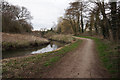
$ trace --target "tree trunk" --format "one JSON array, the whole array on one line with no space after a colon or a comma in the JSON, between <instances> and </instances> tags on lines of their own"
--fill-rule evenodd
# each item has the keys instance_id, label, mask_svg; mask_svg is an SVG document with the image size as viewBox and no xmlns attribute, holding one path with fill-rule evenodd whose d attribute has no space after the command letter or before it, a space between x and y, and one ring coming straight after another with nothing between
<instances>
[{"instance_id":1,"label":"tree trunk","mask_svg":"<svg viewBox=\"0 0 120 80\"><path fill-rule=\"evenodd\" d=\"M118 27L117 31L118 37L118 42L120 42L120 5L119 3L118 13L117 24L117 29Z\"/></svg>"},{"instance_id":2,"label":"tree trunk","mask_svg":"<svg viewBox=\"0 0 120 80\"><path fill-rule=\"evenodd\" d=\"M111 18L112 18L111 22L111 26L112 32L113 40L117 40L117 32L116 19L116 2L111 2L110 6L111 4Z\"/></svg>"},{"instance_id":3,"label":"tree trunk","mask_svg":"<svg viewBox=\"0 0 120 80\"><path fill-rule=\"evenodd\" d=\"M82 33L84 33L84 28L83 21L83 17L81 13L81 23Z\"/></svg>"},{"instance_id":4,"label":"tree trunk","mask_svg":"<svg viewBox=\"0 0 120 80\"><path fill-rule=\"evenodd\" d=\"M104 24L102 28L103 32L102 30L103 34L103 35L105 39L109 39L109 28L110 26L109 21L106 15L105 11L104 2L100 3L98 5L100 8L100 10L103 16L103 23L101 24Z\"/></svg>"},{"instance_id":5,"label":"tree trunk","mask_svg":"<svg viewBox=\"0 0 120 80\"><path fill-rule=\"evenodd\" d=\"M77 22L78 32L80 35L80 17L78 13L78 18Z\"/></svg>"}]
</instances>

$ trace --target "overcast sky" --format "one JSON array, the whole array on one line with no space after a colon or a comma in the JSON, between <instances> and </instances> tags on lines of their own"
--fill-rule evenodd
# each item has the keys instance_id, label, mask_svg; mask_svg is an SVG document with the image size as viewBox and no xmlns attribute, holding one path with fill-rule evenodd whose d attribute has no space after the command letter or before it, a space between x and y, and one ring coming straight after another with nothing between
<instances>
[{"instance_id":1,"label":"overcast sky","mask_svg":"<svg viewBox=\"0 0 120 80\"><path fill-rule=\"evenodd\" d=\"M69 5L70 2L75 0L5 0L14 5L16 5L23 6L27 8L31 13L31 14L33 17L32 23L33 25L34 30L40 30L40 28L46 28L50 29L54 24L55 22L56 24L58 19L61 15L62 17L65 11L64 9L66 9Z\"/></svg>"}]
</instances>

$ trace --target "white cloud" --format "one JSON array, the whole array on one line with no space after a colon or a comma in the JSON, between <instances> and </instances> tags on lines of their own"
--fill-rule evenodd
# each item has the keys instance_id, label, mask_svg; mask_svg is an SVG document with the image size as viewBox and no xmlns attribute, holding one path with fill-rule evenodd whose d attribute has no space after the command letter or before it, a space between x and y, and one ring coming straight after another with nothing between
<instances>
[{"instance_id":1,"label":"white cloud","mask_svg":"<svg viewBox=\"0 0 120 80\"><path fill-rule=\"evenodd\" d=\"M74 1L72 0L6 0L9 2L14 5L25 6L31 13L31 14L33 17L32 23L35 30L39 30L41 28L51 28L53 26L53 22L54 22L56 23L58 18L64 14L64 9L65 9L69 6L69 2Z\"/></svg>"}]
</instances>

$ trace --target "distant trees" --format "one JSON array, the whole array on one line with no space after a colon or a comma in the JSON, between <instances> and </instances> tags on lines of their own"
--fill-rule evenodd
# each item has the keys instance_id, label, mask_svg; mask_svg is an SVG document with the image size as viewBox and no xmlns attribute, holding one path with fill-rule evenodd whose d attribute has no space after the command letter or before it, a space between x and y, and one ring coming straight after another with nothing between
<instances>
[{"instance_id":1,"label":"distant trees","mask_svg":"<svg viewBox=\"0 0 120 80\"><path fill-rule=\"evenodd\" d=\"M2 1L2 5L1 3L2 7L2 32L6 32L17 33L27 32L31 32L32 28L32 27L30 20L32 19L32 15L31 17L30 13L25 7L21 7L12 5L5 1Z\"/></svg>"},{"instance_id":2,"label":"distant trees","mask_svg":"<svg viewBox=\"0 0 120 80\"><path fill-rule=\"evenodd\" d=\"M70 3L70 7L67 9L66 10L65 15L65 19L68 20L71 25L73 31L76 36L78 34L76 33L80 31L80 30L79 26L78 28L80 22L79 18L80 19L79 5L79 2L72 2L74 3Z\"/></svg>"},{"instance_id":3,"label":"distant trees","mask_svg":"<svg viewBox=\"0 0 120 80\"><path fill-rule=\"evenodd\" d=\"M72 34L73 32L72 27L69 22L69 20L65 19L61 17L61 19L60 17L58 23L57 28L58 26L57 31L59 33L68 34Z\"/></svg>"},{"instance_id":4,"label":"distant trees","mask_svg":"<svg viewBox=\"0 0 120 80\"><path fill-rule=\"evenodd\" d=\"M62 33L63 31L64 33L64 29L68 30L72 29L71 32L73 31L74 36L75 35L79 35L84 33L84 32L89 30L90 33L94 35L95 32L95 35L102 35L104 39L113 40L120 40L120 1L116 0L116 3L115 1L113 2L106 2L103 0L87 2L85 2L81 0L77 0L75 1L70 3L70 5L65 11L65 16L60 20L62 21L58 22L58 31ZM62 24L67 24L63 26ZM69 26L69 27L67 26L68 24ZM94 6L89 6L92 5ZM65 32L67 32L66 30Z\"/></svg>"},{"instance_id":5,"label":"distant trees","mask_svg":"<svg viewBox=\"0 0 120 80\"><path fill-rule=\"evenodd\" d=\"M117 14L119 11L118 12L119 6L116 5L120 3L117 2L117 0L113 2L104 3L106 2L95 2L95 3L100 11L99 15L101 12L101 16L104 18L100 20L101 24L104 24L102 25L101 26L102 31L103 35L103 37L106 39L113 40L115 40L113 41L118 40L119 34L118 36L119 30L118 32L119 28L120 27L116 24L119 23L120 23L119 19L118 21L119 18L117 16L119 15Z\"/></svg>"},{"instance_id":6,"label":"distant trees","mask_svg":"<svg viewBox=\"0 0 120 80\"><path fill-rule=\"evenodd\" d=\"M64 17L63 22L65 22L69 25L69 29L72 29L71 32L72 33L75 35L79 35L79 34L84 32L84 20L85 14L82 14L86 12L86 5L85 1L84 3L80 1L76 0L78 1L72 2L71 2L69 7L65 10L65 14ZM58 29L60 30L60 26ZM67 25L66 27L68 27Z\"/></svg>"}]
</instances>

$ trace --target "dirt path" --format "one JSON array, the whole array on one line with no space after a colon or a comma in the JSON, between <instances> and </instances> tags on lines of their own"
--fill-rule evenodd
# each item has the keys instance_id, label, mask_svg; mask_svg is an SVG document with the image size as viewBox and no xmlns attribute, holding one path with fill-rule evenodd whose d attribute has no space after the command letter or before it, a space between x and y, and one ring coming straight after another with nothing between
<instances>
[{"instance_id":1,"label":"dirt path","mask_svg":"<svg viewBox=\"0 0 120 80\"><path fill-rule=\"evenodd\" d=\"M108 72L107 72L105 68L102 67L100 61L96 52L95 47L93 40L89 39L81 38L83 41L77 50L73 52L68 53L57 63L51 68L51 70L43 75L43 78L108 78L110 77Z\"/></svg>"}]
</instances>

